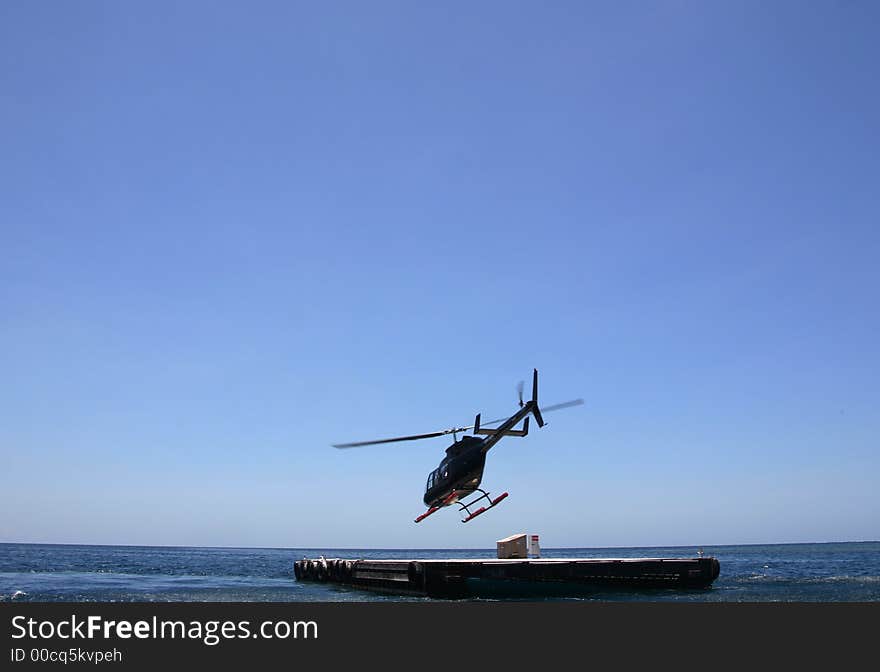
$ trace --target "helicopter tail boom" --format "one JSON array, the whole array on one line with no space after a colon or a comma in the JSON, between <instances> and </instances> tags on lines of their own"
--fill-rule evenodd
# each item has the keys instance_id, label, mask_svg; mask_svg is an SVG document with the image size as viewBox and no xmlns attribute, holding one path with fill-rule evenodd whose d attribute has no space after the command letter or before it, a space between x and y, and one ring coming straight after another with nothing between
<instances>
[{"instance_id":1,"label":"helicopter tail boom","mask_svg":"<svg viewBox=\"0 0 880 672\"><path fill-rule=\"evenodd\" d=\"M527 402L523 403L520 395L520 408L516 413L506 420L496 429L484 429L480 427L480 415L476 415L475 424L473 430L475 435L479 434L493 437L485 441L484 450L489 450L502 436L516 436L523 437L528 434L529 426L529 414L533 415L540 428L545 425L538 403L538 373L536 368L533 374L533 386L532 399ZM523 419L523 428L519 430L512 429Z\"/></svg>"},{"instance_id":2,"label":"helicopter tail boom","mask_svg":"<svg viewBox=\"0 0 880 672\"><path fill-rule=\"evenodd\" d=\"M486 429L480 427L480 414L476 415L473 433L482 435L491 436L501 433L504 436L512 436L523 437L528 435L529 427L529 418L526 417L523 424L523 428L520 430L509 429L505 431L501 431L500 429Z\"/></svg>"}]
</instances>

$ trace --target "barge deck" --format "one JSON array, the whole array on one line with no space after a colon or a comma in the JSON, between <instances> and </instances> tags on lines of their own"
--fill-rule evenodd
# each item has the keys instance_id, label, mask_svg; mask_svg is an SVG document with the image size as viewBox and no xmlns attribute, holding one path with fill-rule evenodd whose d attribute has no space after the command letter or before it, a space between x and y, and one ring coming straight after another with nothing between
<instances>
[{"instance_id":1,"label":"barge deck","mask_svg":"<svg viewBox=\"0 0 880 672\"><path fill-rule=\"evenodd\" d=\"M297 580L327 583L394 594L447 598L462 598L488 596L548 596L581 595L603 589L631 589L664 588L690 589L709 588L720 572L720 562L714 557L680 558L608 558L448 559L384 560L330 558L320 557L316 559L304 558L294 563L294 572Z\"/></svg>"}]
</instances>

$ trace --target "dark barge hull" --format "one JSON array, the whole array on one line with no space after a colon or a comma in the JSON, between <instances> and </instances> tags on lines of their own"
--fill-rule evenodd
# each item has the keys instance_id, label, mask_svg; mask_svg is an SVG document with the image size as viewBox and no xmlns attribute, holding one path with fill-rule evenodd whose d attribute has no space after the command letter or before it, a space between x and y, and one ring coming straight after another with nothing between
<instances>
[{"instance_id":1,"label":"dark barge hull","mask_svg":"<svg viewBox=\"0 0 880 672\"><path fill-rule=\"evenodd\" d=\"M335 558L302 559L294 564L296 580L322 582L401 595L415 595L442 598L460 598L490 596L551 596L580 595L607 589L646 589L665 588L688 589L708 588L719 575L720 563L713 557L692 558L552 559L454 559L432 560L355 560Z\"/></svg>"}]
</instances>

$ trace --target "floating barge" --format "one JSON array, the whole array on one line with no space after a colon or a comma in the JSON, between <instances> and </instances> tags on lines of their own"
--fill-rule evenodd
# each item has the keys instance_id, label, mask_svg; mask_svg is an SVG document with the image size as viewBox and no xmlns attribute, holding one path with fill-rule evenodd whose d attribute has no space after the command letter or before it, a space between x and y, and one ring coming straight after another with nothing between
<instances>
[{"instance_id":1,"label":"floating barge","mask_svg":"<svg viewBox=\"0 0 880 672\"><path fill-rule=\"evenodd\" d=\"M581 595L608 589L651 589L660 588L691 589L708 588L719 575L721 563L714 557L680 558L604 558L458 559L380 560L330 558L304 559L293 564L297 581L314 581L394 594L447 598L506 596L552 596Z\"/></svg>"}]
</instances>

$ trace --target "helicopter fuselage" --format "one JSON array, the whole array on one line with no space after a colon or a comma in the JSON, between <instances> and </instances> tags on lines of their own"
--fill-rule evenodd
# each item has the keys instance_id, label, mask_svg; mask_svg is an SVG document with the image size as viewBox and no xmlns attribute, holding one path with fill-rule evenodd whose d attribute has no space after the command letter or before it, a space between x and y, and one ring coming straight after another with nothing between
<instances>
[{"instance_id":1,"label":"helicopter fuselage","mask_svg":"<svg viewBox=\"0 0 880 672\"><path fill-rule=\"evenodd\" d=\"M428 475L424 500L425 506L432 507L449 505L473 493L480 485L486 461L486 440L471 436L464 436L446 449L446 455L437 468Z\"/></svg>"}]
</instances>

